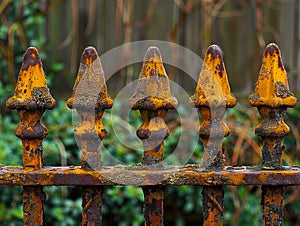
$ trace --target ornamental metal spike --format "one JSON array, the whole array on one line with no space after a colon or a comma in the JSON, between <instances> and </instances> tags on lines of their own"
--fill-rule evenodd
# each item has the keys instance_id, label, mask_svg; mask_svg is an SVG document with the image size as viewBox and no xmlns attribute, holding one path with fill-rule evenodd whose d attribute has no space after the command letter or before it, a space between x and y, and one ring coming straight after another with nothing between
<instances>
[{"instance_id":1,"label":"ornamental metal spike","mask_svg":"<svg viewBox=\"0 0 300 226\"><path fill-rule=\"evenodd\" d=\"M169 80L163 65L162 58L159 49L156 47L149 47L144 57L143 65L139 75L139 79L136 90L135 94L130 99L130 103L132 110L142 109L151 110L156 110L161 108L172 109L176 107L178 103L175 97L171 94L170 89Z\"/></svg>"},{"instance_id":2,"label":"ornamental metal spike","mask_svg":"<svg viewBox=\"0 0 300 226\"><path fill-rule=\"evenodd\" d=\"M80 123L75 127L74 133L80 144L82 152L82 167L89 169L100 169L101 167L100 154L98 150L99 144L100 146L99 139L103 139L107 133L102 121L102 117L104 110L112 107L113 101L108 94L104 73L100 59L96 50L94 47L87 47L83 52L76 80L73 89L73 95L68 99L67 104L69 108L76 109L80 118Z\"/></svg>"},{"instance_id":3,"label":"ornamental metal spike","mask_svg":"<svg viewBox=\"0 0 300 226\"><path fill-rule=\"evenodd\" d=\"M15 90L14 96L7 100L7 107L11 109L25 109L32 110L41 109L39 110L53 109L55 106L55 101L52 97L46 84L46 80L39 54L35 47L29 47L25 53L24 56L21 69L19 73L17 84Z\"/></svg>"},{"instance_id":4,"label":"ornamental metal spike","mask_svg":"<svg viewBox=\"0 0 300 226\"><path fill-rule=\"evenodd\" d=\"M20 119L20 123L15 132L18 137L22 139L22 155L24 168L29 169L38 169L42 168L42 154L43 150L42 143L43 138L48 134L47 128L43 124L41 121L42 114L48 109L53 109L55 105L55 101L52 97L46 84L46 80L39 54L36 48L32 47L27 49L24 55L23 61L16 86L14 96L8 99L6 104L9 109L17 109ZM43 225L43 204L46 198L45 194L42 186L24 186L22 194L23 209L24 217L23 221L24 225ZM34 209L36 214L27 214Z\"/></svg>"},{"instance_id":5,"label":"ornamental metal spike","mask_svg":"<svg viewBox=\"0 0 300 226\"><path fill-rule=\"evenodd\" d=\"M215 45L211 45L207 50L204 58L204 62L199 76L199 80L196 89L195 94L191 98L191 102L194 107L198 108L202 106L211 107L226 106L226 108L231 108L236 105L236 101L235 97L231 95L230 87L227 74L223 60L222 51L219 46Z\"/></svg>"},{"instance_id":6,"label":"ornamental metal spike","mask_svg":"<svg viewBox=\"0 0 300 226\"><path fill-rule=\"evenodd\" d=\"M83 52L80 65L75 83L73 89L72 96L68 99L67 104L69 108L78 109L94 109L96 110L109 109L113 106L113 101L108 94L105 80L105 76L100 59L97 52L95 48L89 45Z\"/></svg>"},{"instance_id":7,"label":"ornamental metal spike","mask_svg":"<svg viewBox=\"0 0 300 226\"><path fill-rule=\"evenodd\" d=\"M223 169L224 165L224 157L222 145L223 138L229 134L229 129L223 120L226 109L234 107L236 103L236 99L231 94L221 50L217 45L211 45L208 49L204 58L204 62L200 73L198 82L195 93L189 100L194 107L199 108L203 121L200 125L199 130L199 135L202 139L204 147L203 167L207 170L211 170L213 171ZM224 194L222 186L203 186L202 194L203 210L203 225L222 225L222 219L224 206L223 201Z\"/></svg>"},{"instance_id":8,"label":"ornamental metal spike","mask_svg":"<svg viewBox=\"0 0 300 226\"><path fill-rule=\"evenodd\" d=\"M164 67L159 49L155 47L149 47L145 55L143 65L140 74L135 94L130 99L130 103L132 110L139 110L141 114L143 122L139 129L137 131L137 135L143 142L144 148L143 161L143 165L155 165L161 168L163 160L163 144L170 132L164 120L168 110L176 107L178 103L175 97L171 94L170 89L169 80ZM145 200L143 209L144 213L145 225L163 225L163 206L164 192L162 187L158 186L151 187L143 187L143 189Z\"/></svg>"},{"instance_id":9,"label":"ornamental metal spike","mask_svg":"<svg viewBox=\"0 0 300 226\"><path fill-rule=\"evenodd\" d=\"M255 91L249 98L249 102L252 106L256 107L265 106L270 108L289 107L295 107L297 100L291 92L288 85L287 74L284 67L280 51L277 45L271 42L266 48L263 57L262 61L262 65L260 69L257 82L255 87Z\"/></svg>"},{"instance_id":10,"label":"ornamental metal spike","mask_svg":"<svg viewBox=\"0 0 300 226\"><path fill-rule=\"evenodd\" d=\"M169 130L164 121L164 118L168 110L176 107L178 103L175 97L171 94L170 89L169 80L165 70L163 64L160 52L157 47L149 47L145 55L143 65L139 77L135 94L130 99L131 110L138 110L141 112L143 123L137 131L138 137L144 141L144 151L143 164L150 165L158 163L162 164L162 141L170 134ZM159 147L161 147L159 151L155 150Z\"/></svg>"},{"instance_id":11,"label":"ornamental metal spike","mask_svg":"<svg viewBox=\"0 0 300 226\"><path fill-rule=\"evenodd\" d=\"M74 133L80 146L82 153L82 168L89 170L101 170L102 166L101 159L101 153L99 149L100 141L105 137L107 133L102 121L104 110L112 107L113 101L108 94L104 73L100 59L96 50L94 47L87 47L83 52L77 77L73 89L73 93L67 102L68 107L75 109L80 117L80 123L75 128ZM82 207L82 220L81 225L102 225L101 206L102 208L102 196L104 192L104 186L83 186Z\"/></svg>"},{"instance_id":12,"label":"ornamental metal spike","mask_svg":"<svg viewBox=\"0 0 300 226\"><path fill-rule=\"evenodd\" d=\"M266 48L263 56L261 69L260 70L254 93L249 98L250 105L257 107L261 116L261 122L256 128L255 133L262 138L262 163L263 167L281 168L282 160L282 153L284 148L283 143L283 138L289 134L290 130L284 121L284 117L287 107L295 107L297 100L289 89L287 75L282 60L280 51L277 45L271 42Z\"/></svg>"},{"instance_id":13,"label":"ornamental metal spike","mask_svg":"<svg viewBox=\"0 0 300 226\"><path fill-rule=\"evenodd\" d=\"M207 50L201 72L200 73L198 82L195 93L190 99L191 104L196 108L199 108L203 121L200 126L199 131L199 136L202 138L204 146L204 153L203 164L206 169L223 168L224 160L222 146L222 139L229 134L229 129L223 121L226 109L234 107L236 104L236 98L231 94L227 74L223 60L221 49L216 45L211 45Z\"/></svg>"},{"instance_id":14,"label":"ornamental metal spike","mask_svg":"<svg viewBox=\"0 0 300 226\"><path fill-rule=\"evenodd\" d=\"M294 107L297 101L293 94L290 92L288 84L287 75L282 60L280 51L277 45L271 42L266 48L263 56L261 69L258 76L258 80L256 84L255 91L249 98L249 103L253 106L257 107L261 117L261 121L255 130L255 133L262 138L262 164L262 169L282 169L282 154L284 150L283 138L289 134L290 130L284 121L284 117L287 107ZM263 225L282 225L283 221L283 194L284 187L280 185L276 186L262 186L262 201L261 201L263 208Z\"/></svg>"},{"instance_id":15,"label":"ornamental metal spike","mask_svg":"<svg viewBox=\"0 0 300 226\"><path fill-rule=\"evenodd\" d=\"M23 147L23 166L27 167L42 168L42 140L48 133L47 129L41 122L41 117L45 110L49 109L53 109L55 105L55 101L52 97L46 84L46 80L39 54L36 48L31 47L27 49L24 55L23 61L16 86L14 96L8 99L6 103L7 107L11 109L17 109L20 117L20 123L15 132L18 137L22 139Z\"/></svg>"}]
</instances>

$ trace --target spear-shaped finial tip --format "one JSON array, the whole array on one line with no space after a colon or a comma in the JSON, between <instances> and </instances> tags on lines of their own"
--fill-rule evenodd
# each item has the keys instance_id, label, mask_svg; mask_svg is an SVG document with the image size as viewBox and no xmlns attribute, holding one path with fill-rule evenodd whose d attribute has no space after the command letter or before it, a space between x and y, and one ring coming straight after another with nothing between
<instances>
[{"instance_id":1,"label":"spear-shaped finial tip","mask_svg":"<svg viewBox=\"0 0 300 226\"><path fill-rule=\"evenodd\" d=\"M209 48L207 50L206 55L209 55L210 54L213 60L214 59L217 57L220 57L222 60L222 51L218 45L212 44L214 45L209 46Z\"/></svg>"},{"instance_id":2,"label":"spear-shaped finial tip","mask_svg":"<svg viewBox=\"0 0 300 226\"><path fill-rule=\"evenodd\" d=\"M134 110L140 109L155 110L161 108L171 109L176 107L178 103L175 97L171 94L169 80L167 74L163 65L162 58L159 49L156 47L149 47L146 52L144 59L143 65L140 73L135 94L131 97L130 102L131 108Z\"/></svg>"},{"instance_id":3,"label":"spear-shaped finial tip","mask_svg":"<svg viewBox=\"0 0 300 226\"><path fill-rule=\"evenodd\" d=\"M107 89L104 72L102 66L101 61L95 48L91 46L85 48L82 54L81 62L79 68L76 80L73 88L73 92L71 97L67 101L67 106L70 108L74 108L89 109L93 108L97 110L109 109L113 106L113 101L108 94Z\"/></svg>"},{"instance_id":4,"label":"spear-shaped finial tip","mask_svg":"<svg viewBox=\"0 0 300 226\"><path fill-rule=\"evenodd\" d=\"M262 63L255 89L255 91L249 98L249 102L251 105L256 107L261 106L267 106L271 108L277 108L282 106L291 107L296 106L296 99L292 93L289 89L287 74L284 67L282 60L281 54L278 46L274 43L270 43L266 48L263 56Z\"/></svg>"},{"instance_id":5,"label":"spear-shaped finial tip","mask_svg":"<svg viewBox=\"0 0 300 226\"><path fill-rule=\"evenodd\" d=\"M222 51L219 46L215 45L211 45L207 50L205 55L203 64L202 69L199 76L199 80L196 89L195 93L190 99L192 106L196 107L204 106L211 107L216 106L225 106L230 109L236 105L236 99L231 93L229 84L227 74L223 60Z\"/></svg>"},{"instance_id":6,"label":"spear-shaped finial tip","mask_svg":"<svg viewBox=\"0 0 300 226\"><path fill-rule=\"evenodd\" d=\"M21 70L27 70L29 66L33 66L38 65L36 64L42 65L39 54L36 48L34 47L29 47L25 53L23 58L23 62Z\"/></svg>"},{"instance_id":7,"label":"spear-shaped finial tip","mask_svg":"<svg viewBox=\"0 0 300 226\"><path fill-rule=\"evenodd\" d=\"M157 61L162 62L162 59L161 54L158 48L154 46L152 46L148 48L144 57L144 61L159 60Z\"/></svg>"},{"instance_id":8,"label":"spear-shaped finial tip","mask_svg":"<svg viewBox=\"0 0 300 226\"><path fill-rule=\"evenodd\" d=\"M95 48L91 46L88 47L87 46L83 52L81 60L81 62L87 64L85 65L91 66L94 61L98 58L98 54Z\"/></svg>"},{"instance_id":9,"label":"spear-shaped finial tip","mask_svg":"<svg viewBox=\"0 0 300 226\"><path fill-rule=\"evenodd\" d=\"M15 92L13 97L9 98L6 104L8 108L15 109L28 109L32 110L39 109L52 109L55 105L55 101L52 97L47 86L46 81L45 75L42 67L42 63L38 52L35 47L29 47L25 53L24 56L21 69L19 73L18 80L16 85Z\"/></svg>"}]
</instances>

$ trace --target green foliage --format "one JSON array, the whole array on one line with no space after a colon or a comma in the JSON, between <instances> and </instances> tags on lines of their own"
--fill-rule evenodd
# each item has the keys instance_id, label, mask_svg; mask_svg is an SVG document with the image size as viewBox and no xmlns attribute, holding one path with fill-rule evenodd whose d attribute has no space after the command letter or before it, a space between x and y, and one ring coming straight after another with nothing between
<instances>
[{"instance_id":1,"label":"green foliage","mask_svg":"<svg viewBox=\"0 0 300 226\"><path fill-rule=\"evenodd\" d=\"M13 132L16 127L18 120L14 117L1 117L1 114L0 116L0 129L1 127L0 138L1 142L0 143L0 163L6 165L21 165L22 163L20 156L22 155L22 148L21 141L15 137L14 133Z\"/></svg>"},{"instance_id":2,"label":"green foliage","mask_svg":"<svg viewBox=\"0 0 300 226\"><path fill-rule=\"evenodd\" d=\"M81 197L80 195L81 189L76 187L58 187L53 186L49 187L45 187L44 190L48 198L44 206L45 212L45 222L50 225L64 226L68 226L79 225L80 220L81 216Z\"/></svg>"},{"instance_id":3,"label":"green foliage","mask_svg":"<svg viewBox=\"0 0 300 226\"><path fill-rule=\"evenodd\" d=\"M3 82L5 86L9 85L14 86L14 82L16 78L15 72L19 70L22 59L22 56L27 47L31 46L35 46L40 50L42 50L45 45L46 40L45 33L45 17L41 14L40 9L40 1L24 1L18 0L16 1L10 1L5 10L1 16L0 33L0 45L1 55L7 59L5 60L0 60L0 71L4 71L5 73L0 75ZM44 50L40 52L42 60L45 58Z\"/></svg>"},{"instance_id":4,"label":"green foliage","mask_svg":"<svg viewBox=\"0 0 300 226\"><path fill-rule=\"evenodd\" d=\"M104 204L102 208L104 225L118 225L122 226L129 225L142 225L144 219L142 212L142 203L144 199L143 194L141 188L129 186L127 187L121 187L107 188L103 197L103 202Z\"/></svg>"},{"instance_id":5,"label":"green foliage","mask_svg":"<svg viewBox=\"0 0 300 226\"><path fill-rule=\"evenodd\" d=\"M16 78L21 65L24 53L28 47L33 46L38 49L42 61L46 59L48 48L46 44L46 24L45 13L47 12L50 2L34 0L26 1L17 0L15 1L7 1L6 6L0 16L0 55L1 59L0 64L0 72L1 70L0 79L0 90L2 86L6 89L10 89L15 86ZM50 83L54 74L63 70L64 64L57 62L52 62L47 69L48 75L48 84ZM0 106L4 106L2 101L0 98ZM5 6L4 2L1 6Z\"/></svg>"},{"instance_id":6,"label":"green foliage","mask_svg":"<svg viewBox=\"0 0 300 226\"><path fill-rule=\"evenodd\" d=\"M224 198L225 207L224 216L224 225L230 225L237 226L241 225L246 226L255 226L261 225L262 219L262 213L260 203L260 197L261 195L259 187L251 186L246 187L244 186L242 187L225 187L224 190L225 197Z\"/></svg>"},{"instance_id":7,"label":"green foliage","mask_svg":"<svg viewBox=\"0 0 300 226\"><path fill-rule=\"evenodd\" d=\"M55 110L45 112L43 118L44 123L49 131L48 136L44 139L43 144L45 148L43 156L44 158L44 165L52 166L59 165L81 165L81 155L74 138L73 131L72 121L73 115L75 111L69 109L63 101L58 101Z\"/></svg>"},{"instance_id":8,"label":"green foliage","mask_svg":"<svg viewBox=\"0 0 300 226\"><path fill-rule=\"evenodd\" d=\"M226 119L226 123L230 129L230 133L229 136L224 138L223 144L224 150L225 148L226 165L255 165L259 164L261 160L260 143L259 137L255 135L255 129L259 122L260 116L255 108L251 108L242 103L243 104L239 104L234 108L227 110Z\"/></svg>"}]
</instances>

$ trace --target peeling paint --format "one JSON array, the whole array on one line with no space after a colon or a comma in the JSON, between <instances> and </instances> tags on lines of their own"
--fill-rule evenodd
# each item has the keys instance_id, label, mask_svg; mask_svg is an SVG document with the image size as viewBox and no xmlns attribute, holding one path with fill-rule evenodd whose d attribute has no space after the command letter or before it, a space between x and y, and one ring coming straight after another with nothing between
<instances>
[{"instance_id":1,"label":"peeling paint","mask_svg":"<svg viewBox=\"0 0 300 226\"><path fill-rule=\"evenodd\" d=\"M108 94L104 73L100 59L95 48L90 46L83 51L77 77L73 89L73 93L67 102L67 106L70 108L76 109L80 119L80 123L74 128L74 135L79 142L82 154L82 168L90 171L100 170L102 166L101 159L101 154L99 150L100 142L107 134L107 132L102 122L102 117L105 109L111 108L114 102ZM100 186L91 187L87 186L83 186L82 207L82 220L81 225L87 226L90 225L102 225L102 220L101 214L102 198L104 188Z\"/></svg>"},{"instance_id":2,"label":"peeling paint","mask_svg":"<svg viewBox=\"0 0 300 226\"><path fill-rule=\"evenodd\" d=\"M19 75L17 84L15 90L14 96L8 99L6 105L11 109L17 109L20 119L20 123L15 132L18 137L22 139L22 145L23 167L26 169L42 169L42 152L43 154L42 140L48 133L47 128L41 123L41 117L45 110L49 109L53 109L55 105L55 101L52 97L46 84L46 79L42 68L42 64L37 49L33 47L29 47L24 55L22 66ZM43 225L43 204L46 198L42 186L23 186L22 200L23 204L23 213L24 217L23 221L24 225ZM12 179L12 183L17 183L17 179ZM20 179L24 179L25 177L21 175ZM35 214L30 213L34 210Z\"/></svg>"},{"instance_id":3,"label":"peeling paint","mask_svg":"<svg viewBox=\"0 0 300 226\"><path fill-rule=\"evenodd\" d=\"M290 130L284 121L284 117L287 107L294 107L296 104L296 99L289 89L288 83L287 74L283 66L280 50L276 44L272 43L266 47L263 58L261 68L256 85L254 94L249 97L249 102L252 106L257 107L261 116L261 121L255 130L255 133L262 138L262 145L261 149L262 155L262 160L261 165L262 169L275 170L280 170L283 168L282 163L282 156L284 149L283 138L289 134ZM263 209L263 225L283 225L283 209L282 205L283 199L283 184L279 186L262 186L262 202L261 202ZM266 175L259 175L259 180L263 181L271 179Z\"/></svg>"}]
</instances>

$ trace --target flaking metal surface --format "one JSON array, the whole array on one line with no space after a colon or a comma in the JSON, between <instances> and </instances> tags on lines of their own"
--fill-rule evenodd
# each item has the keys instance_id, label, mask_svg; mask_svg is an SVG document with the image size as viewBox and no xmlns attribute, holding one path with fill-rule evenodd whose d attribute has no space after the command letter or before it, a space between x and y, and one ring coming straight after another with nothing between
<instances>
[{"instance_id":1,"label":"flaking metal surface","mask_svg":"<svg viewBox=\"0 0 300 226\"><path fill-rule=\"evenodd\" d=\"M211 45L207 50L204 58L204 62L200 73L198 82L195 93L190 99L191 104L195 107L198 108L202 117L202 122L199 127L199 135L203 142L204 147L203 162L203 166L210 171L222 169L224 165L224 151L222 147L223 138L228 135L230 130L223 120L224 115L227 108L233 108L236 104L236 99L230 94L230 88L224 63L221 49L216 45ZM203 194L203 225L222 225L223 208L223 191L222 186L214 186L212 187L203 187L202 196Z\"/></svg>"},{"instance_id":2,"label":"flaking metal surface","mask_svg":"<svg viewBox=\"0 0 300 226\"><path fill-rule=\"evenodd\" d=\"M261 116L261 121L254 132L262 138L262 145L261 149L262 155L261 167L267 167L275 170L282 169L282 156L284 149L283 138L289 134L290 130L288 126L284 121L284 116L287 108L295 106L297 100L289 89L287 76L282 59L280 51L277 45L271 42L266 48L263 56L261 69L258 76L258 80L256 84L255 91L249 98L249 103L253 106L258 108L259 113ZM283 209L282 205L283 201L283 185L277 186L262 186L262 197L263 219L263 225L283 225Z\"/></svg>"},{"instance_id":3,"label":"flaking metal surface","mask_svg":"<svg viewBox=\"0 0 300 226\"><path fill-rule=\"evenodd\" d=\"M40 169L25 169L21 167L10 167L2 166L0 170L0 185L12 185L16 186L29 185L35 185L50 186L54 185L61 186L100 185L107 186L121 185L144 186L163 185L161 186L178 185L183 185L200 186L205 185L209 186L216 185L234 185L238 186L245 185L284 185L291 186L300 185L300 169L298 166L292 167L285 167L281 170L264 169L258 170L259 166L255 167L251 167L241 166L237 167L227 166L223 170L213 171L209 171L196 165L182 166L177 166L153 167L117 165L118 166L107 166L97 171L87 170L83 169L79 166L75 167L44 167Z\"/></svg>"},{"instance_id":4,"label":"flaking metal surface","mask_svg":"<svg viewBox=\"0 0 300 226\"><path fill-rule=\"evenodd\" d=\"M80 123L74 128L74 135L79 142L82 154L82 168L89 170L97 170L101 169L101 152L99 148L101 140L106 136L107 132L102 122L102 118L105 109L111 108L113 104L113 101L108 94L104 73L100 59L95 48L90 46L83 51L77 77L73 89L73 95L68 99L67 104L69 108L76 109L80 119ZM98 225L102 225L101 206L102 208L102 196L104 192L103 186L93 186L95 187L83 186L82 205L82 219L81 226Z\"/></svg>"},{"instance_id":5,"label":"flaking metal surface","mask_svg":"<svg viewBox=\"0 0 300 226\"><path fill-rule=\"evenodd\" d=\"M139 110L141 114L143 122L137 131L137 136L142 140L144 148L143 159L142 164L146 166L154 165L160 167L163 165L163 143L170 133L169 129L165 123L164 119L168 109L172 109L176 107L178 103L176 98L171 94L168 76L163 65L162 58L159 49L156 47L149 47L146 52L135 93L130 99L130 103L132 110ZM163 225L164 212L163 208L164 192L162 187L158 186L152 187L143 187L143 190L145 199L143 209L145 222L144 225Z\"/></svg>"},{"instance_id":6,"label":"flaking metal surface","mask_svg":"<svg viewBox=\"0 0 300 226\"><path fill-rule=\"evenodd\" d=\"M47 129L41 121L42 114L48 109L52 109L55 105L55 101L52 97L46 84L46 79L43 70L39 54L36 48L32 47L27 49L24 55L22 66L19 74L14 96L8 99L6 104L9 109L17 109L20 119L20 123L14 133L22 140L22 147L23 167L26 169L40 169L42 166L42 155L43 151L42 140L48 133ZM35 187L27 186L23 186L22 200L23 204L23 225L43 225L43 204L45 200L45 195L41 186Z\"/></svg>"}]
</instances>

